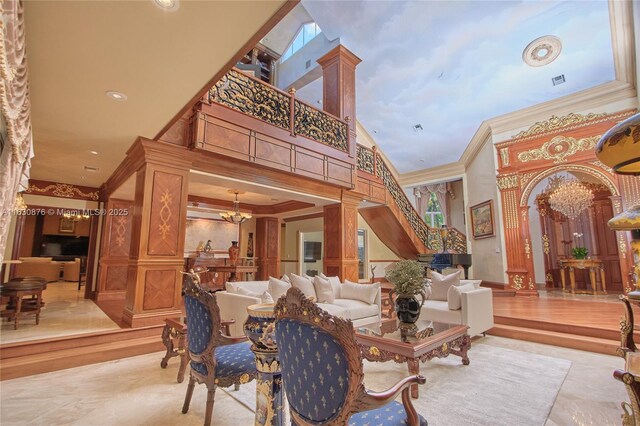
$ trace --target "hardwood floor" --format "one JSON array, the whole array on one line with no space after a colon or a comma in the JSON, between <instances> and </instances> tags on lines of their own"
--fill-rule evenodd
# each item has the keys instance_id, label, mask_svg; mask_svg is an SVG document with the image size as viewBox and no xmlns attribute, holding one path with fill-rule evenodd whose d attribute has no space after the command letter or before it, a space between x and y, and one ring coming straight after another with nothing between
<instances>
[{"instance_id":1,"label":"hardwood floor","mask_svg":"<svg viewBox=\"0 0 640 426\"><path fill-rule=\"evenodd\" d=\"M542 293L542 297L493 297L495 326L489 333L494 335L608 354L614 354L620 343L620 321L623 316L623 304L617 300L617 295L597 296L575 296L558 293ZM636 318L640 318L640 312L636 311ZM640 342L640 333L635 340Z\"/></svg>"}]
</instances>

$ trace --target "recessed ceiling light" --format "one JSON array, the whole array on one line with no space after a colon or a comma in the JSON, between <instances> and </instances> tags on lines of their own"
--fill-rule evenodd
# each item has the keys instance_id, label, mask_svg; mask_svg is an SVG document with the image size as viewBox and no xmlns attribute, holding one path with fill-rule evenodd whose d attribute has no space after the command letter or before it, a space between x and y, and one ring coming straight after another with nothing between
<instances>
[{"instance_id":1,"label":"recessed ceiling light","mask_svg":"<svg viewBox=\"0 0 640 426\"><path fill-rule=\"evenodd\" d=\"M116 91L110 91L112 90L105 92L105 94L109 97L114 100L120 101L124 101L127 100L127 96L123 93Z\"/></svg>"},{"instance_id":2,"label":"recessed ceiling light","mask_svg":"<svg viewBox=\"0 0 640 426\"><path fill-rule=\"evenodd\" d=\"M90 150L89 153L94 155L98 155L99 153L99 152L94 150Z\"/></svg>"},{"instance_id":3,"label":"recessed ceiling light","mask_svg":"<svg viewBox=\"0 0 640 426\"><path fill-rule=\"evenodd\" d=\"M174 11L178 9L179 5L179 1L177 0L153 0L155 5L164 10L169 11Z\"/></svg>"},{"instance_id":4,"label":"recessed ceiling light","mask_svg":"<svg viewBox=\"0 0 640 426\"><path fill-rule=\"evenodd\" d=\"M414 131L416 132L418 131L422 131L423 129L422 125L419 123L412 126Z\"/></svg>"}]
</instances>

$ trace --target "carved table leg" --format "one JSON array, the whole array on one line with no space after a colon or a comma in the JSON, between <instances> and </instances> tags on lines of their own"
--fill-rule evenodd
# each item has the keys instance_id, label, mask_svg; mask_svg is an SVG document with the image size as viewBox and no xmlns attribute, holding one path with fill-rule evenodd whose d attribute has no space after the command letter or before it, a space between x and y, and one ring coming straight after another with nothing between
<instances>
[{"instance_id":1,"label":"carved table leg","mask_svg":"<svg viewBox=\"0 0 640 426\"><path fill-rule=\"evenodd\" d=\"M561 268L560 273L562 286L562 290L565 291L566 278L565 275L566 270L565 268Z\"/></svg>"},{"instance_id":2,"label":"carved table leg","mask_svg":"<svg viewBox=\"0 0 640 426\"><path fill-rule=\"evenodd\" d=\"M596 295L597 293L596 288L597 290L596 276L595 272L595 268L591 267L593 268L589 268L589 271L590 281L592 289L593 295Z\"/></svg>"},{"instance_id":3,"label":"carved table leg","mask_svg":"<svg viewBox=\"0 0 640 426\"><path fill-rule=\"evenodd\" d=\"M461 337L459 345L459 350L450 345L450 353L461 357L463 365L470 365L470 360L467 353L471 346L471 340L468 334Z\"/></svg>"},{"instance_id":4,"label":"carved table leg","mask_svg":"<svg viewBox=\"0 0 640 426\"><path fill-rule=\"evenodd\" d=\"M569 273L571 288L571 293L574 294L575 294L576 285L575 278L575 274L574 269L573 267L569 267Z\"/></svg>"},{"instance_id":5,"label":"carved table leg","mask_svg":"<svg viewBox=\"0 0 640 426\"><path fill-rule=\"evenodd\" d=\"M600 269L600 273L602 288L603 293L606 294L607 294L605 278L605 273L604 266L601 266Z\"/></svg>"},{"instance_id":6,"label":"carved table leg","mask_svg":"<svg viewBox=\"0 0 640 426\"><path fill-rule=\"evenodd\" d=\"M162 338L163 343L167 349L166 353L161 362L161 368L166 368L168 364L168 360L178 354L174 351L173 342L171 336L172 327L167 324L163 327Z\"/></svg>"},{"instance_id":7,"label":"carved table leg","mask_svg":"<svg viewBox=\"0 0 640 426\"><path fill-rule=\"evenodd\" d=\"M184 379L186 368L188 364L189 359L189 355L185 343L186 337L185 333L180 332L178 339L178 348L176 352L180 355L180 363L177 378L177 383L182 383Z\"/></svg>"},{"instance_id":8,"label":"carved table leg","mask_svg":"<svg viewBox=\"0 0 640 426\"><path fill-rule=\"evenodd\" d=\"M415 359L408 359L407 361L409 373L412 375L419 374L420 372L419 364L419 360ZM411 394L412 398L416 399L419 397L419 393L418 386L417 384L412 384L411 387Z\"/></svg>"}]
</instances>

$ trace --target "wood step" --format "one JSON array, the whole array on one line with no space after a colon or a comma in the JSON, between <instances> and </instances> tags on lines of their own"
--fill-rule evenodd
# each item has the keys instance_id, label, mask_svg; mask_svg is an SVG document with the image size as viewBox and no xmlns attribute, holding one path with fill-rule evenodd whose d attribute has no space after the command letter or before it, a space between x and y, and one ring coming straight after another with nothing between
<instances>
[{"instance_id":1,"label":"wood step","mask_svg":"<svg viewBox=\"0 0 640 426\"><path fill-rule=\"evenodd\" d=\"M47 353L40 353L4 359L0 365L0 380L6 380L91 364L161 351L165 349L160 335L152 336L94 345L57 350ZM159 365L161 358L157 359Z\"/></svg>"},{"instance_id":2,"label":"wood step","mask_svg":"<svg viewBox=\"0 0 640 426\"><path fill-rule=\"evenodd\" d=\"M494 315L494 322L497 324L514 326L539 330L551 331L569 334L593 337L610 340L614 340L620 343L620 332L619 330L569 324L563 324L537 320L518 318L500 316ZM640 332L636 331L634 334L634 340L640 342Z\"/></svg>"},{"instance_id":3,"label":"wood step","mask_svg":"<svg viewBox=\"0 0 640 426\"><path fill-rule=\"evenodd\" d=\"M538 330L526 327L522 327L502 324L498 324L491 329L487 333L492 335L522 340L551 345L610 355L616 355L616 350L620 345L620 341L589 336L584 336L546 330Z\"/></svg>"}]
</instances>

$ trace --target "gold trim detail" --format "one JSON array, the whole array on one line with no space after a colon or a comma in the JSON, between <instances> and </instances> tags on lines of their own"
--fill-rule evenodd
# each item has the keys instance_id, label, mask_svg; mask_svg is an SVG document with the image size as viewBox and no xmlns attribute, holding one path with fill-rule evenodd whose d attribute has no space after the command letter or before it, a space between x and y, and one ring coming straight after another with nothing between
<instances>
[{"instance_id":1,"label":"gold trim detail","mask_svg":"<svg viewBox=\"0 0 640 426\"><path fill-rule=\"evenodd\" d=\"M373 346L372 345L369 349L369 353L374 356L378 356L380 355L380 351L377 347Z\"/></svg>"},{"instance_id":2,"label":"gold trim detail","mask_svg":"<svg viewBox=\"0 0 640 426\"><path fill-rule=\"evenodd\" d=\"M507 166L510 164L509 161L509 148L507 147L505 148L501 148L499 151L502 163L503 166Z\"/></svg>"},{"instance_id":3,"label":"gold trim detail","mask_svg":"<svg viewBox=\"0 0 640 426\"><path fill-rule=\"evenodd\" d=\"M172 214L170 206L172 205L172 196L167 189L165 190L160 199L162 206L159 212L159 216L162 222L162 223L158 225L158 230L163 240L166 240L167 234L170 232L171 228L169 221L171 218Z\"/></svg>"},{"instance_id":4,"label":"gold trim detail","mask_svg":"<svg viewBox=\"0 0 640 426\"><path fill-rule=\"evenodd\" d=\"M590 163L604 170L610 174L613 175L614 173L613 169L609 167L600 161L598 160L592 162Z\"/></svg>"},{"instance_id":5,"label":"gold trim detail","mask_svg":"<svg viewBox=\"0 0 640 426\"><path fill-rule=\"evenodd\" d=\"M529 243L529 239L528 238L524 240L526 241L525 242L524 249L527 259L530 259L531 252L531 248Z\"/></svg>"},{"instance_id":6,"label":"gold trim detail","mask_svg":"<svg viewBox=\"0 0 640 426\"><path fill-rule=\"evenodd\" d=\"M518 175L511 175L507 176L501 176L497 178L497 184L500 190L510 189L518 187Z\"/></svg>"},{"instance_id":7,"label":"gold trim detail","mask_svg":"<svg viewBox=\"0 0 640 426\"><path fill-rule=\"evenodd\" d=\"M607 113L602 113L598 114L590 113L586 115L572 113L560 117L553 115L549 118L549 120L537 122L528 129L519 133L511 138L513 139L518 139L539 134L582 123L600 118L606 117Z\"/></svg>"},{"instance_id":8,"label":"gold trim detail","mask_svg":"<svg viewBox=\"0 0 640 426\"><path fill-rule=\"evenodd\" d=\"M626 259L627 251L627 245L626 240L623 234L619 232L619 240L618 238L619 244L619 250L620 254L623 259Z\"/></svg>"},{"instance_id":9,"label":"gold trim detail","mask_svg":"<svg viewBox=\"0 0 640 426\"><path fill-rule=\"evenodd\" d=\"M553 278L552 274L548 272L545 276L545 280L548 282L553 282Z\"/></svg>"},{"instance_id":10,"label":"gold trim detail","mask_svg":"<svg viewBox=\"0 0 640 426\"><path fill-rule=\"evenodd\" d=\"M43 188L39 188L33 184L28 187L27 193L43 192L47 192L51 191L55 196L67 198L72 198L77 195L78 196L92 199L97 201L99 198L98 191L91 192L85 193L80 190L76 187L72 185L60 183L49 185Z\"/></svg>"},{"instance_id":11,"label":"gold trim detail","mask_svg":"<svg viewBox=\"0 0 640 426\"><path fill-rule=\"evenodd\" d=\"M523 289L524 288L523 283L523 277L520 275L514 275L513 278L513 285L514 289L519 290Z\"/></svg>"},{"instance_id":12,"label":"gold trim detail","mask_svg":"<svg viewBox=\"0 0 640 426\"><path fill-rule=\"evenodd\" d=\"M550 252L550 243L549 236L545 234L542 237L543 253L545 254L549 254Z\"/></svg>"},{"instance_id":13,"label":"gold trim detail","mask_svg":"<svg viewBox=\"0 0 640 426\"><path fill-rule=\"evenodd\" d=\"M520 162L524 163L543 159L546 160L553 160L554 164L566 162L566 158L582 151L593 150L601 137L601 135L578 139L562 136L557 136L546 142L539 148L521 152L517 157Z\"/></svg>"}]
</instances>

